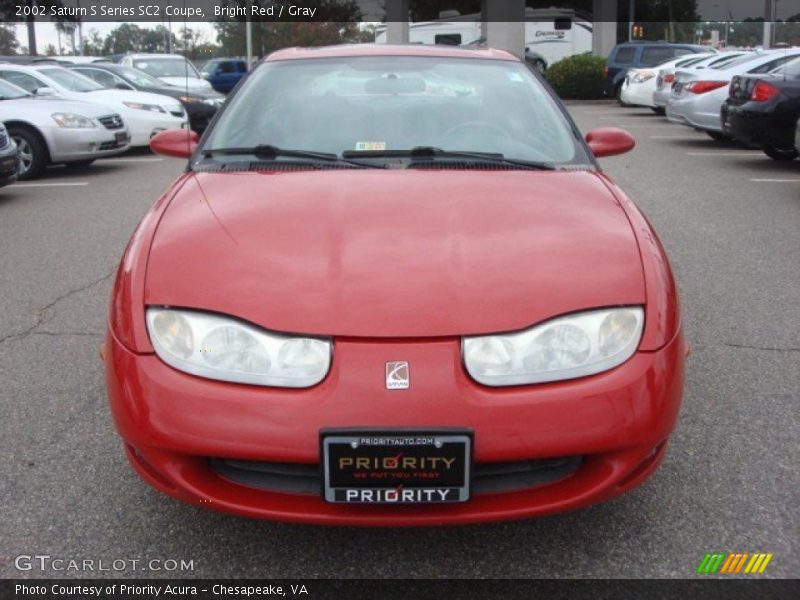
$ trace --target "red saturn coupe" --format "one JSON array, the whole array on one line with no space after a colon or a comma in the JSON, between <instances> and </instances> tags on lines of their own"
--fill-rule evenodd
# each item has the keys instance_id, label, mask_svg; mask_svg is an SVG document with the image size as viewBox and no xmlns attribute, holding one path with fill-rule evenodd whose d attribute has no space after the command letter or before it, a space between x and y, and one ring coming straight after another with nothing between
<instances>
[{"instance_id":1,"label":"red saturn coupe","mask_svg":"<svg viewBox=\"0 0 800 600\"><path fill-rule=\"evenodd\" d=\"M661 462L681 404L685 349L675 283L663 247L643 215L602 170L595 159L631 150L634 138L619 129L595 129L583 139L559 100L523 62L500 50L361 45L278 51L260 63L236 89L201 140L187 131L164 131L151 140L154 151L189 159L186 169L146 215L126 249L114 286L104 356L111 409L129 460L139 475L155 488L190 503L249 517L323 524L399 526L449 524L523 518L582 507L614 497L642 483Z\"/></svg>"}]
</instances>

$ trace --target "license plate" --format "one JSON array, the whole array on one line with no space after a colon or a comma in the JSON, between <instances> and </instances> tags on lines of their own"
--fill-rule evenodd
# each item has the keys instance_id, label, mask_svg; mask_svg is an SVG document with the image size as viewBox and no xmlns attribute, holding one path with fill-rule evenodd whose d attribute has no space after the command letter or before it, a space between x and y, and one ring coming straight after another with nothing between
<instances>
[{"instance_id":1,"label":"license plate","mask_svg":"<svg viewBox=\"0 0 800 600\"><path fill-rule=\"evenodd\" d=\"M321 433L321 451L323 462L323 494L326 501L334 503L373 504L416 504L465 502L469 499L472 464L472 434L468 431L382 431L326 430Z\"/></svg>"},{"instance_id":2,"label":"license plate","mask_svg":"<svg viewBox=\"0 0 800 600\"><path fill-rule=\"evenodd\" d=\"M115 142L118 144L122 144L127 142L128 138L128 134L123 132L121 133L116 133L115 136Z\"/></svg>"}]
</instances>

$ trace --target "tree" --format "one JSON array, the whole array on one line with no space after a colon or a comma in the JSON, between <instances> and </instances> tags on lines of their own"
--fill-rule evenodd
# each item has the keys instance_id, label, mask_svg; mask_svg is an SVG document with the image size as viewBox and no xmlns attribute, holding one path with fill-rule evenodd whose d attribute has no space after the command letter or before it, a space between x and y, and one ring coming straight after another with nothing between
<instances>
[{"instance_id":1,"label":"tree","mask_svg":"<svg viewBox=\"0 0 800 600\"><path fill-rule=\"evenodd\" d=\"M40 7L45 8L49 14L51 7L63 7L61 0L23 0L20 2L12 2L8 0L2 0L0 3L0 22L12 22L16 20L17 4L23 4L29 8ZM35 19L34 15L30 14L25 20L27 30L28 44L27 48L30 55L35 56L37 52L35 29L34 25ZM57 21L62 21L64 18L58 18Z\"/></svg>"},{"instance_id":2,"label":"tree","mask_svg":"<svg viewBox=\"0 0 800 600\"><path fill-rule=\"evenodd\" d=\"M123 23L111 31L106 37L103 43L103 54L119 54L139 50L142 44L143 30L135 24L129 23Z\"/></svg>"},{"instance_id":3,"label":"tree","mask_svg":"<svg viewBox=\"0 0 800 600\"><path fill-rule=\"evenodd\" d=\"M14 25L9 23L0 23L0 54L7 55L16 54L19 47L17 39Z\"/></svg>"},{"instance_id":4,"label":"tree","mask_svg":"<svg viewBox=\"0 0 800 600\"><path fill-rule=\"evenodd\" d=\"M83 43L83 54L91 56L102 56L104 49L104 41L97 29L90 30L89 35L84 38Z\"/></svg>"},{"instance_id":5,"label":"tree","mask_svg":"<svg viewBox=\"0 0 800 600\"><path fill-rule=\"evenodd\" d=\"M75 34L78 25L76 21L70 21L65 20L55 22L55 27L59 34L64 35L69 40L71 52L73 55L77 53L76 49Z\"/></svg>"}]
</instances>

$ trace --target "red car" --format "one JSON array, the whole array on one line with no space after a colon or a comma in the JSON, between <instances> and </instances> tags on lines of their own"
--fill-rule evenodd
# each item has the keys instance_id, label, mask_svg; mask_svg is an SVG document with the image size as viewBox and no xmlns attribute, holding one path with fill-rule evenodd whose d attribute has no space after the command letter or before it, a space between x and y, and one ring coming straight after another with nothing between
<instances>
[{"instance_id":1,"label":"red car","mask_svg":"<svg viewBox=\"0 0 800 600\"><path fill-rule=\"evenodd\" d=\"M624 130L600 129L582 137L559 101L539 77L512 55L499 51L410 45L281 50L264 60L236 90L201 141L190 131L165 131L151 140L154 151L189 158L187 169L149 211L127 247L115 282L104 355L112 414L133 468L152 486L183 501L249 517L322 524L417 526L523 518L582 507L615 497L643 482L660 465L681 404L685 349L674 279L662 246L644 216L600 168L595 158L629 151L636 143Z\"/></svg>"}]
</instances>

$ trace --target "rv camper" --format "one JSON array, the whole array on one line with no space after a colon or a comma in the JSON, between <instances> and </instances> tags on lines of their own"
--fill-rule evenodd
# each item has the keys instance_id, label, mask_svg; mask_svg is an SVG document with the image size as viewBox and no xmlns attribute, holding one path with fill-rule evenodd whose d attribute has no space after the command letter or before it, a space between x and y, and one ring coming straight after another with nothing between
<instances>
[{"instance_id":1,"label":"rv camper","mask_svg":"<svg viewBox=\"0 0 800 600\"><path fill-rule=\"evenodd\" d=\"M526 42L526 55L545 63L535 65L540 68L544 68L568 56L591 51L593 26L590 18L582 13L567 9L538 9L526 8L525 38ZM443 11L437 21L413 23L409 26L409 39L410 43L461 45L474 45L484 42L485 38L480 14L461 15L456 11ZM386 32L384 26L376 31L376 43L386 43Z\"/></svg>"}]
</instances>

